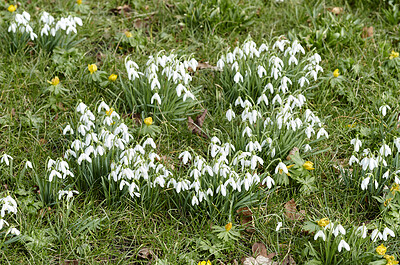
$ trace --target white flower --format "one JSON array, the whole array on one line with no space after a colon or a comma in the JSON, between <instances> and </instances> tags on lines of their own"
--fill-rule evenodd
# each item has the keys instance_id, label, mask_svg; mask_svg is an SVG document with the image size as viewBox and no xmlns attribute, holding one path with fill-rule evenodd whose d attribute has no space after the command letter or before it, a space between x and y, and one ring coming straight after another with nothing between
<instances>
[{"instance_id":1,"label":"white flower","mask_svg":"<svg viewBox=\"0 0 400 265\"><path fill-rule=\"evenodd\" d=\"M309 144L305 144L307 145L304 145L304 152L308 152L312 150L311 146Z\"/></svg>"},{"instance_id":2,"label":"white flower","mask_svg":"<svg viewBox=\"0 0 400 265\"><path fill-rule=\"evenodd\" d=\"M324 242L326 239L325 233L321 230L320 230L315 234L314 239L315 240L317 240L320 236L323 240Z\"/></svg>"},{"instance_id":3,"label":"white flower","mask_svg":"<svg viewBox=\"0 0 400 265\"><path fill-rule=\"evenodd\" d=\"M368 186L370 179L370 177L368 177L364 179L361 184L361 188L362 190L366 190Z\"/></svg>"},{"instance_id":4,"label":"white flower","mask_svg":"<svg viewBox=\"0 0 400 265\"><path fill-rule=\"evenodd\" d=\"M70 189L69 191L63 190L59 190L58 195L59 193L59 199L60 201L62 197L66 195L67 195L66 197L67 201L73 197L75 192L75 194L79 194L79 192L75 190L71 191Z\"/></svg>"},{"instance_id":5,"label":"white flower","mask_svg":"<svg viewBox=\"0 0 400 265\"><path fill-rule=\"evenodd\" d=\"M185 164L189 161L187 160L191 160L192 158L191 154L187 151L182 152L179 156L179 158L182 158L183 163Z\"/></svg>"},{"instance_id":6,"label":"white flower","mask_svg":"<svg viewBox=\"0 0 400 265\"><path fill-rule=\"evenodd\" d=\"M265 94L263 94L258 98L257 103L258 106L261 102L262 101L264 102L267 107L268 105L268 99Z\"/></svg>"},{"instance_id":7,"label":"white flower","mask_svg":"<svg viewBox=\"0 0 400 265\"><path fill-rule=\"evenodd\" d=\"M275 230L278 231L279 231L282 226L282 222L278 222L277 226Z\"/></svg>"},{"instance_id":8,"label":"white flower","mask_svg":"<svg viewBox=\"0 0 400 265\"><path fill-rule=\"evenodd\" d=\"M4 225L5 225L9 226L8 222L3 219L0 219L0 231L2 229Z\"/></svg>"},{"instance_id":9,"label":"white flower","mask_svg":"<svg viewBox=\"0 0 400 265\"><path fill-rule=\"evenodd\" d=\"M384 144L380 149L379 151L381 155L386 157L387 156L392 154L392 152L390 148L387 144Z\"/></svg>"},{"instance_id":10,"label":"white flower","mask_svg":"<svg viewBox=\"0 0 400 265\"><path fill-rule=\"evenodd\" d=\"M371 239L374 243L379 237L380 241L383 237L382 233L381 232L380 233L378 229L374 229L372 233L371 234Z\"/></svg>"},{"instance_id":11,"label":"white flower","mask_svg":"<svg viewBox=\"0 0 400 265\"><path fill-rule=\"evenodd\" d=\"M275 184L274 180L269 176L268 176L262 181L262 185L265 185L266 184L269 189Z\"/></svg>"},{"instance_id":12,"label":"white flower","mask_svg":"<svg viewBox=\"0 0 400 265\"><path fill-rule=\"evenodd\" d=\"M363 223L363 225L357 228L356 230L356 234L360 233L360 235L362 238L366 238L368 230L367 228Z\"/></svg>"},{"instance_id":13,"label":"white flower","mask_svg":"<svg viewBox=\"0 0 400 265\"><path fill-rule=\"evenodd\" d=\"M4 153L0 160L1 163L4 163L8 166L10 163L9 159L12 160L14 159L9 155Z\"/></svg>"},{"instance_id":14,"label":"white flower","mask_svg":"<svg viewBox=\"0 0 400 265\"><path fill-rule=\"evenodd\" d=\"M382 234L382 237L384 241L387 241L387 235L389 235L394 238L395 236L394 232L390 229L386 227L385 227Z\"/></svg>"},{"instance_id":15,"label":"white flower","mask_svg":"<svg viewBox=\"0 0 400 265\"><path fill-rule=\"evenodd\" d=\"M349 164L350 166L354 163L357 163L358 165L359 161L353 154L349 160Z\"/></svg>"},{"instance_id":16,"label":"white flower","mask_svg":"<svg viewBox=\"0 0 400 265\"><path fill-rule=\"evenodd\" d=\"M267 73L264 67L260 65L257 67L257 72L260 78L264 77L262 76L264 75L268 74Z\"/></svg>"},{"instance_id":17,"label":"white flower","mask_svg":"<svg viewBox=\"0 0 400 265\"><path fill-rule=\"evenodd\" d=\"M226 118L229 120L227 121L231 121L234 117L235 119L235 114L233 110L231 109L229 109L226 113Z\"/></svg>"},{"instance_id":18,"label":"white flower","mask_svg":"<svg viewBox=\"0 0 400 265\"><path fill-rule=\"evenodd\" d=\"M280 162L279 163L276 168L275 170L275 174L279 174L277 173L281 174L281 172L283 172L287 174L288 174L288 170L286 165L284 163Z\"/></svg>"},{"instance_id":19,"label":"white flower","mask_svg":"<svg viewBox=\"0 0 400 265\"><path fill-rule=\"evenodd\" d=\"M389 170L388 170L381 176L386 179L389 177Z\"/></svg>"},{"instance_id":20,"label":"white flower","mask_svg":"<svg viewBox=\"0 0 400 265\"><path fill-rule=\"evenodd\" d=\"M90 163L92 163L92 159L85 153L82 153L79 157L77 162L78 162L79 165L81 165L81 164L84 160Z\"/></svg>"},{"instance_id":21,"label":"white flower","mask_svg":"<svg viewBox=\"0 0 400 265\"><path fill-rule=\"evenodd\" d=\"M382 114L384 116L386 116L387 109L390 110L391 109L390 106L386 105L384 105L380 107L379 110Z\"/></svg>"},{"instance_id":22,"label":"white flower","mask_svg":"<svg viewBox=\"0 0 400 265\"><path fill-rule=\"evenodd\" d=\"M77 107L76 111L82 114L82 115L84 114L87 107L84 103L81 102Z\"/></svg>"},{"instance_id":23,"label":"white flower","mask_svg":"<svg viewBox=\"0 0 400 265\"><path fill-rule=\"evenodd\" d=\"M338 250L340 253L343 247L348 251L350 251L350 247L348 243L347 243L342 239L339 244L338 246Z\"/></svg>"},{"instance_id":24,"label":"white flower","mask_svg":"<svg viewBox=\"0 0 400 265\"><path fill-rule=\"evenodd\" d=\"M354 145L354 151L357 152L359 151L359 149L362 145L361 139L360 141L358 138L353 138L355 139L352 139L350 143L353 145Z\"/></svg>"},{"instance_id":25,"label":"white flower","mask_svg":"<svg viewBox=\"0 0 400 265\"><path fill-rule=\"evenodd\" d=\"M160 106L161 104L161 99L158 93L156 93L152 96L151 100L151 104L153 104L154 100L156 100Z\"/></svg>"},{"instance_id":26,"label":"white flower","mask_svg":"<svg viewBox=\"0 0 400 265\"><path fill-rule=\"evenodd\" d=\"M26 161L25 165L25 169L29 168L28 167L32 169L33 169L32 163L30 161Z\"/></svg>"},{"instance_id":27,"label":"white flower","mask_svg":"<svg viewBox=\"0 0 400 265\"><path fill-rule=\"evenodd\" d=\"M325 135L327 139L328 138L329 138L328 134L324 128L320 128L320 129L317 134L317 139L318 139L323 135Z\"/></svg>"},{"instance_id":28,"label":"white flower","mask_svg":"<svg viewBox=\"0 0 400 265\"><path fill-rule=\"evenodd\" d=\"M239 81L243 82L243 76L239 73L241 72L237 72L234 77L234 81L235 83L239 83Z\"/></svg>"},{"instance_id":29,"label":"white flower","mask_svg":"<svg viewBox=\"0 0 400 265\"><path fill-rule=\"evenodd\" d=\"M340 233L344 235L346 234L346 232L343 226L339 224L339 226L338 224L334 230L333 229L333 234L334 234L336 238L339 234Z\"/></svg>"},{"instance_id":30,"label":"white flower","mask_svg":"<svg viewBox=\"0 0 400 265\"><path fill-rule=\"evenodd\" d=\"M197 205L199 205L199 202L196 196L194 195L192 199L192 206Z\"/></svg>"},{"instance_id":31,"label":"white flower","mask_svg":"<svg viewBox=\"0 0 400 265\"><path fill-rule=\"evenodd\" d=\"M74 134L74 132L70 125L68 124L63 130L63 135L66 135L67 132L71 132L69 133Z\"/></svg>"},{"instance_id":32,"label":"white flower","mask_svg":"<svg viewBox=\"0 0 400 265\"><path fill-rule=\"evenodd\" d=\"M21 235L20 234L20 231L19 230L15 228L12 228L7 232L13 234L17 236Z\"/></svg>"},{"instance_id":33,"label":"white flower","mask_svg":"<svg viewBox=\"0 0 400 265\"><path fill-rule=\"evenodd\" d=\"M242 133L242 136L243 138L246 133L248 137L251 137L252 135L252 131L247 125L246 127Z\"/></svg>"}]
</instances>

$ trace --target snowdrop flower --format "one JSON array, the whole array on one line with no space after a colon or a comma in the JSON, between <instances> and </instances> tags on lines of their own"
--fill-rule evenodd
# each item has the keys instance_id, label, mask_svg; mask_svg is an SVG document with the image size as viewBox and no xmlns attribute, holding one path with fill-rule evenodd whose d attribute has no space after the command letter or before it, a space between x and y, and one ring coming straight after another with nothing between
<instances>
[{"instance_id":1,"label":"snowdrop flower","mask_svg":"<svg viewBox=\"0 0 400 265\"><path fill-rule=\"evenodd\" d=\"M237 72L234 77L234 81L235 83L239 83L239 81L243 82L243 76L239 73L241 72Z\"/></svg>"},{"instance_id":2,"label":"snowdrop flower","mask_svg":"<svg viewBox=\"0 0 400 265\"><path fill-rule=\"evenodd\" d=\"M262 181L262 185L265 185L265 183L270 190L272 186L272 185L276 184L275 183L273 179L269 176L268 176Z\"/></svg>"},{"instance_id":3,"label":"snowdrop flower","mask_svg":"<svg viewBox=\"0 0 400 265\"><path fill-rule=\"evenodd\" d=\"M66 195L66 197L67 201L73 197L74 195L72 194L76 193L74 194L79 194L79 192L75 190L71 191L70 189L69 191L63 190L59 190L58 195L59 193L59 199L60 201L62 197Z\"/></svg>"},{"instance_id":4,"label":"snowdrop flower","mask_svg":"<svg viewBox=\"0 0 400 265\"><path fill-rule=\"evenodd\" d=\"M84 114L87 107L84 103L81 102L78 106L77 105L76 111L82 114L82 115Z\"/></svg>"},{"instance_id":5,"label":"snowdrop flower","mask_svg":"<svg viewBox=\"0 0 400 265\"><path fill-rule=\"evenodd\" d=\"M346 232L343 226L339 224L339 226L338 224L334 230L333 229L333 234L334 234L336 238L339 234L340 233L344 235L346 234Z\"/></svg>"},{"instance_id":6,"label":"snowdrop flower","mask_svg":"<svg viewBox=\"0 0 400 265\"><path fill-rule=\"evenodd\" d=\"M231 121L234 117L235 119L235 114L233 110L231 109L229 109L226 113L226 118L229 120L227 121Z\"/></svg>"},{"instance_id":7,"label":"snowdrop flower","mask_svg":"<svg viewBox=\"0 0 400 265\"><path fill-rule=\"evenodd\" d=\"M392 154L392 152L390 148L387 144L384 144L380 149L379 151L381 155L386 157L387 156Z\"/></svg>"},{"instance_id":8,"label":"snowdrop flower","mask_svg":"<svg viewBox=\"0 0 400 265\"><path fill-rule=\"evenodd\" d=\"M160 106L161 104L161 99L158 93L156 93L152 96L151 100L151 104L153 104L154 100L156 100Z\"/></svg>"},{"instance_id":9,"label":"snowdrop flower","mask_svg":"<svg viewBox=\"0 0 400 265\"><path fill-rule=\"evenodd\" d=\"M324 128L320 128L320 129L317 134L317 139L318 139L323 135L327 138L329 138L328 134Z\"/></svg>"},{"instance_id":10,"label":"snowdrop flower","mask_svg":"<svg viewBox=\"0 0 400 265\"><path fill-rule=\"evenodd\" d=\"M10 155L4 153L0 160L1 163L4 163L8 166L10 164L10 160L14 160L13 159Z\"/></svg>"},{"instance_id":11,"label":"snowdrop flower","mask_svg":"<svg viewBox=\"0 0 400 265\"><path fill-rule=\"evenodd\" d=\"M263 94L258 98L257 103L258 106L261 102L262 101L264 102L267 107L268 105L268 99L265 94Z\"/></svg>"},{"instance_id":12,"label":"snowdrop flower","mask_svg":"<svg viewBox=\"0 0 400 265\"><path fill-rule=\"evenodd\" d=\"M49 182L53 182L52 181L54 177L55 176L56 176L61 179L62 179L62 177L61 173L53 169L50 174L49 177Z\"/></svg>"},{"instance_id":13,"label":"snowdrop flower","mask_svg":"<svg viewBox=\"0 0 400 265\"><path fill-rule=\"evenodd\" d=\"M33 169L32 163L30 161L26 161L25 165L25 169L29 168L28 167L32 169Z\"/></svg>"},{"instance_id":14,"label":"snowdrop flower","mask_svg":"<svg viewBox=\"0 0 400 265\"><path fill-rule=\"evenodd\" d=\"M179 156L179 158L182 158L183 163L186 164L189 160L193 159L192 158L191 154L187 151L182 152Z\"/></svg>"},{"instance_id":15,"label":"snowdrop flower","mask_svg":"<svg viewBox=\"0 0 400 265\"><path fill-rule=\"evenodd\" d=\"M389 177L389 170L388 170L381 176L386 179Z\"/></svg>"},{"instance_id":16,"label":"snowdrop flower","mask_svg":"<svg viewBox=\"0 0 400 265\"><path fill-rule=\"evenodd\" d=\"M339 244L338 247L338 251L341 252L342 248L344 248L348 251L350 251L350 247L348 243L347 243L342 239Z\"/></svg>"},{"instance_id":17,"label":"snowdrop flower","mask_svg":"<svg viewBox=\"0 0 400 265\"><path fill-rule=\"evenodd\" d=\"M382 234L382 237L384 241L387 241L387 236L389 235L394 238L395 236L394 232L390 229L386 227L385 227Z\"/></svg>"},{"instance_id":18,"label":"snowdrop flower","mask_svg":"<svg viewBox=\"0 0 400 265\"><path fill-rule=\"evenodd\" d=\"M350 143L353 145L354 145L354 151L357 152L359 151L359 149L362 145L361 139L360 141L358 138L354 138L356 139L352 139Z\"/></svg>"},{"instance_id":19,"label":"snowdrop flower","mask_svg":"<svg viewBox=\"0 0 400 265\"><path fill-rule=\"evenodd\" d=\"M390 110L391 109L390 106L386 105L384 105L380 107L379 110L382 114L384 116L386 116L387 110L387 109Z\"/></svg>"},{"instance_id":20,"label":"snowdrop flower","mask_svg":"<svg viewBox=\"0 0 400 265\"><path fill-rule=\"evenodd\" d=\"M283 171L286 174L288 174L288 169L286 165L284 163L280 162L279 162L275 170L275 174L282 174Z\"/></svg>"},{"instance_id":21,"label":"snowdrop flower","mask_svg":"<svg viewBox=\"0 0 400 265\"><path fill-rule=\"evenodd\" d=\"M252 136L252 131L247 125L246 127L242 133L242 136L243 138L246 133L249 138Z\"/></svg>"},{"instance_id":22,"label":"snowdrop flower","mask_svg":"<svg viewBox=\"0 0 400 265\"><path fill-rule=\"evenodd\" d=\"M80 166L83 161L88 161L86 162L92 163L92 159L85 153L82 153L79 157L77 162Z\"/></svg>"},{"instance_id":23,"label":"snowdrop flower","mask_svg":"<svg viewBox=\"0 0 400 265\"><path fill-rule=\"evenodd\" d=\"M74 132L70 125L68 124L63 130L63 135L66 135L67 132L71 132L69 133L74 134Z\"/></svg>"},{"instance_id":24,"label":"snowdrop flower","mask_svg":"<svg viewBox=\"0 0 400 265\"><path fill-rule=\"evenodd\" d=\"M349 163L350 167L353 163L357 163L358 165L359 161L354 155L352 155L349 160Z\"/></svg>"},{"instance_id":25,"label":"snowdrop flower","mask_svg":"<svg viewBox=\"0 0 400 265\"><path fill-rule=\"evenodd\" d=\"M19 230L15 228L12 228L7 232L12 234L18 236L20 235L20 231Z\"/></svg>"},{"instance_id":26,"label":"snowdrop flower","mask_svg":"<svg viewBox=\"0 0 400 265\"><path fill-rule=\"evenodd\" d=\"M362 190L366 190L368 186L370 179L370 177L368 177L364 179L361 184L361 188Z\"/></svg>"},{"instance_id":27,"label":"snowdrop flower","mask_svg":"<svg viewBox=\"0 0 400 265\"><path fill-rule=\"evenodd\" d=\"M314 239L315 240L317 240L320 236L323 240L324 242L326 239L325 233L321 230L320 230L315 234Z\"/></svg>"},{"instance_id":28,"label":"snowdrop flower","mask_svg":"<svg viewBox=\"0 0 400 265\"><path fill-rule=\"evenodd\" d=\"M382 233L381 232L380 233L378 229L374 229L372 233L371 234L371 239L374 243L379 237L380 241L383 237Z\"/></svg>"},{"instance_id":29,"label":"snowdrop flower","mask_svg":"<svg viewBox=\"0 0 400 265\"><path fill-rule=\"evenodd\" d=\"M9 226L8 222L3 219L0 219L0 231L4 226L5 225Z\"/></svg>"},{"instance_id":30,"label":"snowdrop flower","mask_svg":"<svg viewBox=\"0 0 400 265\"><path fill-rule=\"evenodd\" d=\"M277 226L275 230L275 231L279 231L282 226L282 222L278 222Z\"/></svg>"},{"instance_id":31,"label":"snowdrop flower","mask_svg":"<svg viewBox=\"0 0 400 265\"><path fill-rule=\"evenodd\" d=\"M304 145L304 152L308 152L312 150L311 146L309 144L305 144L307 145Z\"/></svg>"},{"instance_id":32,"label":"snowdrop flower","mask_svg":"<svg viewBox=\"0 0 400 265\"><path fill-rule=\"evenodd\" d=\"M257 67L257 72L260 78L261 78L265 75L267 74L267 73L264 67L260 65Z\"/></svg>"},{"instance_id":33,"label":"snowdrop flower","mask_svg":"<svg viewBox=\"0 0 400 265\"><path fill-rule=\"evenodd\" d=\"M360 235L362 238L366 238L367 237L367 233L368 231L367 227L363 224L363 225L357 228L356 230L356 234L359 233L360 233Z\"/></svg>"},{"instance_id":34,"label":"snowdrop flower","mask_svg":"<svg viewBox=\"0 0 400 265\"><path fill-rule=\"evenodd\" d=\"M195 195L194 195L192 199L192 206L197 205L199 205L199 201Z\"/></svg>"}]
</instances>

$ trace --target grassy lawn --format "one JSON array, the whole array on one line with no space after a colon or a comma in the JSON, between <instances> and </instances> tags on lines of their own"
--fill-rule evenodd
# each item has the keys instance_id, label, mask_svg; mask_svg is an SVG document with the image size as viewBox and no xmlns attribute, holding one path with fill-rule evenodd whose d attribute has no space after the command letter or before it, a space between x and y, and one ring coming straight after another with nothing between
<instances>
[{"instance_id":1,"label":"grassy lawn","mask_svg":"<svg viewBox=\"0 0 400 265\"><path fill-rule=\"evenodd\" d=\"M397 264L400 257L400 156L400 30L400 4L392 0L367 0L363 1L265 0L87 1L53 1L33 0L17 2L2 1L0 5L0 170L1 174L0 263L5 264L358 264Z\"/></svg>"}]
</instances>

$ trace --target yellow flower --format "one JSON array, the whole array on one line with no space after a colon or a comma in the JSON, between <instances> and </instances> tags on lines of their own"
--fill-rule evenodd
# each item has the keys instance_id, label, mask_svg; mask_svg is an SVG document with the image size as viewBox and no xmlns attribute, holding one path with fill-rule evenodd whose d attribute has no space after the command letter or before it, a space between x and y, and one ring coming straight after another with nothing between
<instances>
[{"instance_id":1,"label":"yellow flower","mask_svg":"<svg viewBox=\"0 0 400 265\"><path fill-rule=\"evenodd\" d=\"M335 69L333 73L333 75L336 79L339 75L339 69Z\"/></svg>"},{"instance_id":2,"label":"yellow flower","mask_svg":"<svg viewBox=\"0 0 400 265\"><path fill-rule=\"evenodd\" d=\"M111 74L108 79L109 79L109 80L114 82L117 78L118 76L115 74Z\"/></svg>"},{"instance_id":3,"label":"yellow flower","mask_svg":"<svg viewBox=\"0 0 400 265\"><path fill-rule=\"evenodd\" d=\"M399 52L395 52L393 49L389 57L389 58L391 61L394 57L395 58L399 57Z\"/></svg>"},{"instance_id":4,"label":"yellow flower","mask_svg":"<svg viewBox=\"0 0 400 265\"><path fill-rule=\"evenodd\" d=\"M57 86L58 85L60 81L58 77L57 76L55 77L50 81L47 81L48 83L54 86Z\"/></svg>"},{"instance_id":5,"label":"yellow flower","mask_svg":"<svg viewBox=\"0 0 400 265\"><path fill-rule=\"evenodd\" d=\"M77 4L80 5L82 4L82 0L77 0Z\"/></svg>"},{"instance_id":6,"label":"yellow flower","mask_svg":"<svg viewBox=\"0 0 400 265\"><path fill-rule=\"evenodd\" d=\"M92 74L97 71L97 65L95 64L90 64L92 65L88 65L88 69L90 72Z\"/></svg>"},{"instance_id":7,"label":"yellow flower","mask_svg":"<svg viewBox=\"0 0 400 265\"><path fill-rule=\"evenodd\" d=\"M153 121L152 117L148 117L144 119L144 123L148 126L150 126L153 122Z\"/></svg>"},{"instance_id":8,"label":"yellow flower","mask_svg":"<svg viewBox=\"0 0 400 265\"><path fill-rule=\"evenodd\" d=\"M396 183L395 182L390 190L392 193L393 191L393 195L396 191L399 191L400 193L400 185Z\"/></svg>"},{"instance_id":9,"label":"yellow flower","mask_svg":"<svg viewBox=\"0 0 400 265\"><path fill-rule=\"evenodd\" d=\"M389 204L392 199L393 198L391 198L389 198L385 200L384 204L385 208L388 204L388 202Z\"/></svg>"},{"instance_id":10,"label":"yellow flower","mask_svg":"<svg viewBox=\"0 0 400 265\"><path fill-rule=\"evenodd\" d=\"M202 261L197 264L199 265L211 265L211 263L208 259L207 263L206 261Z\"/></svg>"},{"instance_id":11,"label":"yellow flower","mask_svg":"<svg viewBox=\"0 0 400 265\"><path fill-rule=\"evenodd\" d=\"M309 161L306 161L303 165L303 167L307 170L313 170L316 168L313 168L313 162Z\"/></svg>"},{"instance_id":12,"label":"yellow flower","mask_svg":"<svg viewBox=\"0 0 400 265\"><path fill-rule=\"evenodd\" d=\"M382 244L376 248L376 252L380 255L385 255L385 254L387 250L387 248Z\"/></svg>"},{"instance_id":13,"label":"yellow flower","mask_svg":"<svg viewBox=\"0 0 400 265\"><path fill-rule=\"evenodd\" d=\"M7 10L12 13L16 11L17 7L16 5L10 5Z\"/></svg>"},{"instance_id":14,"label":"yellow flower","mask_svg":"<svg viewBox=\"0 0 400 265\"><path fill-rule=\"evenodd\" d=\"M106 115L109 116L111 115L114 110L115 109L111 108L107 111L106 110Z\"/></svg>"},{"instance_id":15,"label":"yellow flower","mask_svg":"<svg viewBox=\"0 0 400 265\"><path fill-rule=\"evenodd\" d=\"M328 218L323 218L321 219L317 222L319 226L323 227L327 226L330 222Z\"/></svg>"},{"instance_id":16,"label":"yellow flower","mask_svg":"<svg viewBox=\"0 0 400 265\"><path fill-rule=\"evenodd\" d=\"M230 221L229 223L225 225L225 227L226 231L230 231L232 227L232 223Z\"/></svg>"},{"instance_id":17,"label":"yellow flower","mask_svg":"<svg viewBox=\"0 0 400 265\"><path fill-rule=\"evenodd\" d=\"M129 31L125 31L125 34L127 38L131 38L132 37L132 33Z\"/></svg>"},{"instance_id":18,"label":"yellow flower","mask_svg":"<svg viewBox=\"0 0 400 265\"><path fill-rule=\"evenodd\" d=\"M384 257L387 261L387 264L385 265L392 265L399 264L399 262L395 260L394 256L386 255L384 255Z\"/></svg>"}]
</instances>

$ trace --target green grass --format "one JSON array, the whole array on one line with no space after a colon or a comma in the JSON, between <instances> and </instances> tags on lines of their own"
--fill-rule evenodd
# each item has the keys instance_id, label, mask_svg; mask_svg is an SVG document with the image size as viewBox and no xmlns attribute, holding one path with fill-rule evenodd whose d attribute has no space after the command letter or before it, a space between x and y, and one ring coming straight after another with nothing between
<instances>
[{"instance_id":1,"label":"green grass","mask_svg":"<svg viewBox=\"0 0 400 265\"><path fill-rule=\"evenodd\" d=\"M269 251L278 253L274 260L281 262L288 253L300 264L306 263L302 251L307 240L313 241L313 236L302 231L304 220L318 220L325 217L347 224L359 225L383 219L376 203L363 203L363 193L344 187L338 180L340 176L333 166L350 158L353 148L349 141L364 132L366 128L378 128L377 122L370 113L376 112L383 103L398 107L400 65L390 66L389 54L393 50L400 52L400 14L396 15L387 1L341 1L285 0L282 4L267 0L247 1L185 1L83 1L88 13L74 12L75 2L55 1L51 2L38 0L21 6L16 10L28 10L32 17L39 15L39 9L59 15L75 14L83 19L83 26L78 28L78 39L83 39L74 52L61 63L56 62L55 55L34 47L12 53L6 37L0 39L0 154L7 153L13 157L13 171L1 163L0 191L5 197L8 192L17 199L19 210L14 217L21 234L31 237L31 241L11 243L0 248L0 264L71 264L76 259L81 264L148 264L149 260L137 254L145 248L152 251L150 258L155 265L156 257L172 264L196 264L200 261L210 259L213 264L230 264L252 255L251 247L254 242L263 242ZM62 135L62 130L74 115L74 109L80 99L93 110L99 100L103 99L125 117L126 124L134 131L140 127L131 117L132 113L125 101L119 79L128 80L123 60L128 56L143 68L148 56L163 50L181 55L192 55L199 61L215 65L221 54L242 43L250 36L258 45L264 40L271 43L282 35L289 39L299 39L307 51L314 50L321 55L324 72L316 86L306 92L309 105L323 120L330 135L329 139L318 143L318 150L330 150L307 159L314 162L318 190L308 195L301 194L294 186L280 187L263 199L261 205L253 209L254 232L248 232L241 225L241 237L235 244L221 251L218 258L200 247L199 240L205 240L212 232L212 226L224 226L229 220L240 226L240 217L234 215L232 220L190 211L186 212L166 201L159 205L146 206L128 196L118 205L109 205L100 199L83 192L75 198L69 211L63 203L46 208L39 204L35 175L28 170L21 175L26 159L36 164L36 175L45 179L48 158L61 157L68 147L68 143ZM214 70L204 69L193 74L192 87L200 87L200 104L193 111L198 114L204 109L209 110L202 130L210 136L231 130L224 116L228 105ZM181 121L157 121L161 132L154 137L159 155L164 156L176 167L180 162L178 155L188 148L206 155L209 141L187 130L187 119L184 114ZM118 81L103 87L86 81L88 74L87 65L93 63L108 75L118 73ZM286 218L284 204L293 197L300 210L305 210L305 219L292 221ZM54 96L47 92L48 82L57 75L66 91L62 96ZM8 4L2 3L0 26L3 35L7 34ZM397 237L389 242L390 253L400 256L400 242ZM120 43L126 29L133 33L134 45ZM126 4L132 9L124 14L115 14L110 10ZM332 84L332 73L338 67L343 82ZM373 37L362 39L362 30L373 25ZM344 8L341 14L335 16L328 10L335 6ZM276 223L283 220L285 227L277 238ZM347 30L338 40L331 36L343 28ZM376 134L369 133L371 144L380 143ZM325 38L317 39L317 30L328 32ZM219 16L211 17L217 7L214 3L220 3ZM74 62L69 73L64 68L67 61Z\"/></svg>"}]
</instances>

